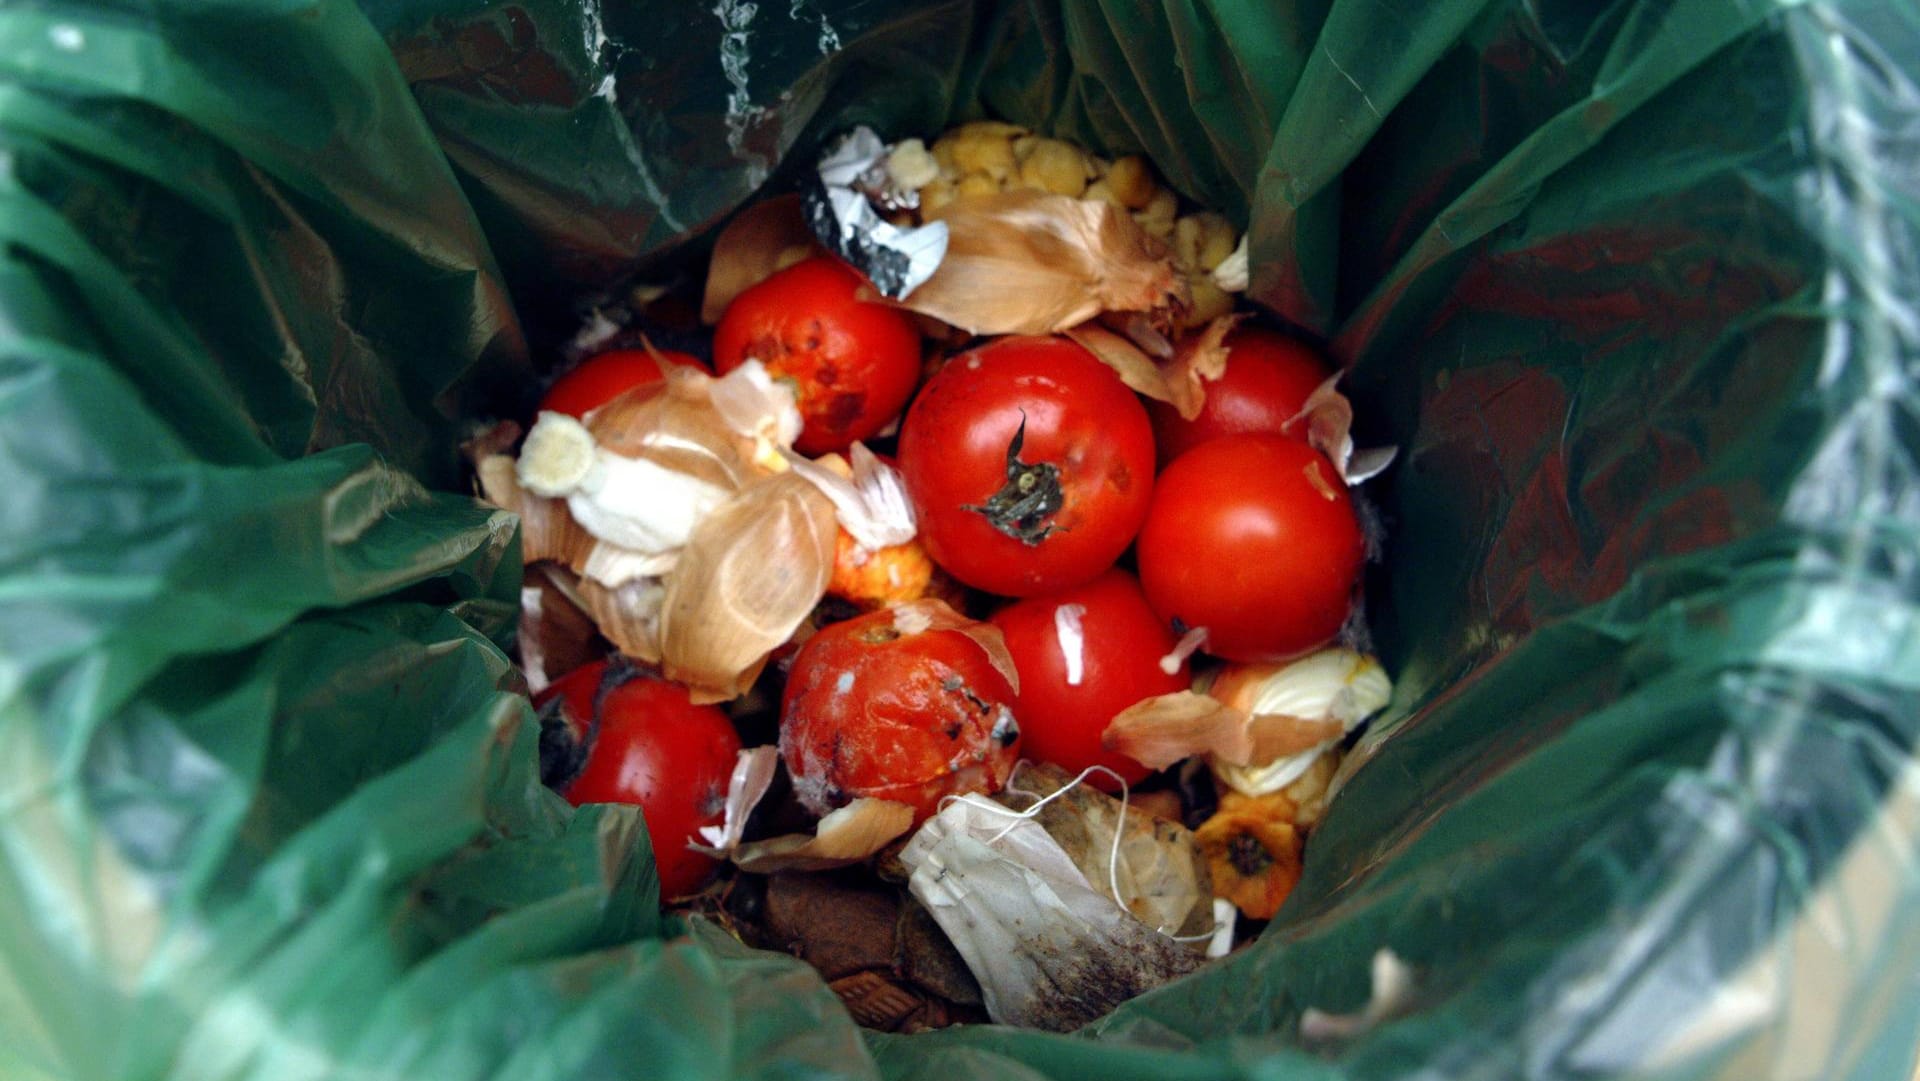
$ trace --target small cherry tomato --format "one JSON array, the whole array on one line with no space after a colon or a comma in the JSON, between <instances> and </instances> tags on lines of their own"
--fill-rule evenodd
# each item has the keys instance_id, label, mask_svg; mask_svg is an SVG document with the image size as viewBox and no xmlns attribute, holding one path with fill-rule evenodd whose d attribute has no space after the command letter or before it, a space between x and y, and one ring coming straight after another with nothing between
<instances>
[{"instance_id":1,"label":"small cherry tomato","mask_svg":"<svg viewBox=\"0 0 1920 1081\"><path fill-rule=\"evenodd\" d=\"M928 382L903 423L900 445L902 475L920 521L921 536L933 559L962 582L996 594L1026 596L1087 582L1115 563L1140 528L1152 492L1154 452L1150 425L1139 401L1114 372L1079 345L1061 338L1007 337L954 357Z\"/></svg>"},{"instance_id":2,"label":"small cherry tomato","mask_svg":"<svg viewBox=\"0 0 1920 1081\"><path fill-rule=\"evenodd\" d=\"M609 351L590 357L562 376L549 388L539 407L543 411L552 411L579 418L627 390L660 382L666 376L660 363L663 359L669 366L685 366L707 371L706 365L687 353L660 351L658 360L645 349Z\"/></svg>"},{"instance_id":3,"label":"small cherry tomato","mask_svg":"<svg viewBox=\"0 0 1920 1081\"><path fill-rule=\"evenodd\" d=\"M897 629L894 611L883 610L829 626L808 639L794 661L783 700L779 745L801 803L820 814L860 796L887 799L913 805L919 820L936 812L939 799L950 794L998 791L1018 759L1019 728L1012 709L1013 689L992 663L983 647L961 629L931 629L909 634Z\"/></svg>"},{"instance_id":4,"label":"small cherry tomato","mask_svg":"<svg viewBox=\"0 0 1920 1081\"><path fill-rule=\"evenodd\" d=\"M1002 630L1021 680L1014 710L1021 723L1024 756L1077 772L1097 764L1113 770L1133 785L1151 772L1127 756L1102 750L1101 735L1114 716L1143 699L1188 689L1192 683L1184 663L1171 675L1159 663L1175 647L1175 638L1151 610L1136 580L1124 570L1116 568L1081 586L1019 601L994 614L990 621ZM1108 792L1119 788L1112 777L1095 773L1088 782Z\"/></svg>"},{"instance_id":5,"label":"small cherry tomato","mask_svg":"<svg viewBox=\"0 0 1920 1081\"><path fill-rule=\"evenodd\" d=\"M1303 343L1269 329L1243 326L1227 335L1228 361L1220 379L1205 383L1205 399L1200 413L1192 420L1183 419L1172 405L1156 401L1148 403L1160 461L1163 466L1188 450L1218 436L1262 432L1290 435L1305 440L1305 424L1292 433L1282 433L1282 427L1300 412L1311 394L1332 372L1318 352Z\"/></svg>"},{"instance_id":6,"label":"small cherry tomato","mask_svg":"<svg viewBox=\"0 0 1920 1081\"><path fill-rule=\"evenodd\" d=\"M897 416L912 395L920 372L920 337L911 316L900 310L856 298L864 279L851 268L832 256L817 256L784 269L740 294L726 309L714 334L715 367L722 376L749 359L758 359L772 375L795 382L804 426L795 448L810 457L844 450L854 442L873 437Z\"/></svg>"},{"instance_id":7,"label":"small cherry tomato","mask_svg":"<svg viewBox=\"0 0 1920 1081\"><path fill-rule=\"evenodd\" d=\"M1255 663L1287 659L1324 643L1337 633L1347 617L1364 558L1364 540L1346 487L1325 457L1304 442L1269 434L1245 434L1214 439L1179 457L1162 473L1137 547L1141 583L1151 606L1164 619L1208 630L1207 652L1236 662Z\"/></svg>"},{"instance_id":8,"label":"small cherry tomato","mask_svg":"<svg viewBox=\"0 0 1920 1081\"><path fill-rule=\"evenodd\" d=\"M597 698L601 699L599 728L588 747L584 766L561 793L574 806L590 803L633 803L642 809L660 880L662 900L691 894L701 888L718 868L718 862L687 847L699 827L722 824L727 788L742 743L726 714L713 706L694 706L685 687L655 676L629 672L625 680L608 686L608 664L604 660L580 668L557 681L534 700L542 707L556 697L575 739L588 739Z\"/></svg>"}]
</instances>

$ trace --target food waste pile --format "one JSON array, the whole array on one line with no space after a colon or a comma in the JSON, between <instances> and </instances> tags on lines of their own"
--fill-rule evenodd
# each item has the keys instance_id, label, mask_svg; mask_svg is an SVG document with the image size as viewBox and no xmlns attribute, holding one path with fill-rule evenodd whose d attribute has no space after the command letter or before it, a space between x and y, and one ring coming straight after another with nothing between
<instances>
[{"instance_id":1,"label":"food waste pile","mask_svg":"<svg viewBox=\"0 0 1920 1081\"><path fill-rule=\"evenodd\" d=\"M1342 747L1391 696L1389 676L1369 653L1361 583L1382 533L1357 486L1391 464L1392 448L1356 449L1336 366L1310 343L1236 301L1248 282L1246 239L1225 216L1184 203L1139 156L1108 160L1017 126L989 121L889 143L865 128L844 135L799 187L744 208L719 235L694 287L641 285L593 313L533 416L500 419L467 444L482 496L520 516L526 574L517 651L540 712L542 779L573 803L636 803L644 812L664 905L815 965L862 1025L901 1032L981 1020L1068 1031L1249 941L1279 909L1299 875L1303 848L1336 791Z\"/></svg>"}]
</instances>

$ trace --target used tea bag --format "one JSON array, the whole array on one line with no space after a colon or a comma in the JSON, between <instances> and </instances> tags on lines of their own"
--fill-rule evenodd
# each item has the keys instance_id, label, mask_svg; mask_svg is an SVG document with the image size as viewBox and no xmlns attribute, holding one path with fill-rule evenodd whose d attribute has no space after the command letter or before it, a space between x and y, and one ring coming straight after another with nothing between
<instances>
[{"instance_id":1,"label":"used tea bag","mask_svg":"<svg viewBox=\"0 0 1920 1081\"><path fill-rule=\"evenodd\" d=\"M1105 1015L1123 1001L1197 968L1205 959L1202 953L1155 931L1116 904L1103 886L1096 887L1040 824L980 798L971 796L955 799L921 827L899 857L910 870L909 888L949 937L980 983L986 1010L995 1022L1067 1032Z\"/></svg>"},{"instance_id":2,"label":"used tea bag","mask_svg":"<svg viewBox=\"0 0 1920 1081\"><path fill-rule=\"evenodd\" d=\"M1073 784L1074 777L1056 765L1022 765L1002 796L1044 798L1067 789L1038 808L1035 818L1097 889L1116 898L1138 918L1164 934L1186 937L1207 934L1215 929L1210 878L1205 859L1191 833L1177 823L1158 818L1135 807L1126 807L1118 845L1118 860L1113 860L1115 823L1122 810L1122 802L1085 784ZM1016 802L1014 811L1026 809Z\"/></svg>"}]
</instances>

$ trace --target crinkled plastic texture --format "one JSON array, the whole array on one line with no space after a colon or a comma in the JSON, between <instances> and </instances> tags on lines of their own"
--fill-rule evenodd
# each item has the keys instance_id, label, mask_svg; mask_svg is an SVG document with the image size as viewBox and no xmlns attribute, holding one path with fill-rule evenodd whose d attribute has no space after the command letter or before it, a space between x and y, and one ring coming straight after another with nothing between
<instances>
[{"instance_id":1,"label":"crinkled plastic texture","mask_svg":"<svg viewBox=\"0 0 1920 1081\"><path fill-rule=\"evenodd\" d=\"M1857 0L1300 0L583 4L578 0L176 0L82 4L46 0L0 8L0 939L0 1075L27 1078L795 1076L1330 1079L1441 1076L1880 1079L1907 1075L1920 1029L1920 800L1913 752L1920 712L1915 123L1920 26L1909 8ZM568 811L536 784L533 725L502 652L519 564L510 521L455 493L457 418L533 395L510 291L534 337L573 330L569 300L625 271L667 269L753 192L803 170L825 135L864 121L891 137L990 113L1155 162L1180 190L1251 228L1252 297L1332 341L1369 441L1405 450L1375 491L1392 533L1371 616L1398 699L1355 750L1295 894L1256 945L1066 1038L990 1027L864 1039L812 972L699 927L677 939L656 919L643 830L628 811ZM1359 1012L1379 948L1411 965L1415 989L1401 1012L1349 1040L1307 1045L1302 1011Z\"/></svg>"}]
</instances>

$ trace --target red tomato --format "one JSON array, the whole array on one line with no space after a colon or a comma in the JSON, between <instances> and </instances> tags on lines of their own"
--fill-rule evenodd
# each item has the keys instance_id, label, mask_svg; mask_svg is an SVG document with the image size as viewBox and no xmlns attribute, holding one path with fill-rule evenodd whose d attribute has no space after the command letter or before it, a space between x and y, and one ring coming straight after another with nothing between
<instances>
[{"instance_id":1,"label":"red tomato","mask_svg":"<svg viewBox=\"0 0 1920 1081\"><path fill-rule=\"evenodd\" d=\"M865 279L833 256L816 256L781 271L740 294L727 308L714 334L714 357L717 370L724 375L750 358L759 360L772 375L795 382L804 426L795 447L810 457L845 450L851 443L875 436L899 413L913 393L921 369L920 338L912 317L900 310L855 298Z\"/></svg>"},{"instance_id":2,"label":"red tomato","mask_svg":"<svg viewBox=\"0 0 1920 1081\"><path fill-rule=\"evenodd\" d=\"M1224 435L1261 432L1281 434L1282 426L1298 414L1311 394L1332 372L1319 354L1306 344L1267 329L1247 326L1231 332L1226 339L1228 362L1220 379L1205 384L1205 399L1200 413L1192 420L1183 419L1171 405L1155 401L1148 404L1162 466L1201 443ZM1291 435L1305 439L1304 423Z\"/></svg>"},{"instance_id":3,"label":"red tomato","mask_svg":"<svg viewBox=\"0 0 1920 1081\"><path fill-rule=\"evenodd\" d=\"M1150 425L1142 405L1116 374L1080 346L1061 338L1008 337L952 358L928 383L908 413L900 439L901 469L919 519L922 540L935 561L964 583L1001 595L1026 596L1087 582L1112 565L1138 532L1151 496L1154 454Z\"/></svg>"},{"instance_id":4,"label":"red tomato","mask_svg":"<svg viewBox=\"0 0 1920 1081\"><path fill-rule=\"evenodd\" d=\"M1113 716L1143 699L1188 689L1192 683L1184 665L1169 676L1158 663L1175 647L1175 638L1151 610L1136 580L1124 570L1114 568L1085 585L1016 602L993 615L990 621L1002 630L1021 679L1014 710L1021 723L1024 755L1077 772L1097 764L1113 770L1133 785L1151 772L1127 756L1102 750L1101 736ZM1058 611L1068 605L1080 606L1078 641L1061 633ZM1109 792L1119 788L1112 778L1096 773L1089 782Z\"/></svg>"},{"instance_id":5,"label":"red tomato","mask_svg":"<svg viewBox=\"0 0 1920 1081\"><path fill-rule=\"evenodd\" d=\"M780 733L781 752L802 803L820 814L860 796L887 799L912 805L921 820L937 811L939 799L950 794L998 791L1018 759L1019 728L1012 710L1013 688L992 664L982 646L960 630L929 630L907 636L896 629L894 612L884 610L829 626L806 641L794 662L784 696Z\"/></svg>"},{"instance_id":6,"label":"red tomato","mask_svg":"<svg viewBox=\"0 0 1920 1081\"><path fill-rule=\"evenodd\" d=\"M1335 636L1346 618L1364 557L1364 542L1346 486L1325 458L1305 443L1268 433L1219 437L1179 457L1161 474L1137 550L1141 582L1150 604L1162 618L1209 630L1207 652L1236 662L1279 661L1313 649Z\"/></svg>"},{"instance_id":7,"label":"red tomato","mask_svg":"<svg viewBox=\"0 0 1920 1081\"><path fill-rule=\"evenodd\" d=\"M589 358L558 379L549 389L539 408L579 418L627 390L660 382L664 377L659 361L645 349L608 351ZM670 365L694 367L706 372L706 366L693 356L681 352L661 351L658 356Z\"/></svg>"},{"instance_id":8,"label":"red tomato","mask_svg":"<svg viewBox=\"0 0 1920 1081\"><path fill-rule=\"evenodd\" d=\"M601 803L637 804L643 811L664 900L693 893L710 880L719 863L686 847L700 826L721 825L727 788L742 743L726 714L713 706L693 706L686 688L661 678L637 674L605 692L599 728L581 772L561 794L572 804ZM560 679L535 700L541 706L556 696L576 737L586 737L608 665L603 661L585 666Z\"/></svg>"}]
</instances>

